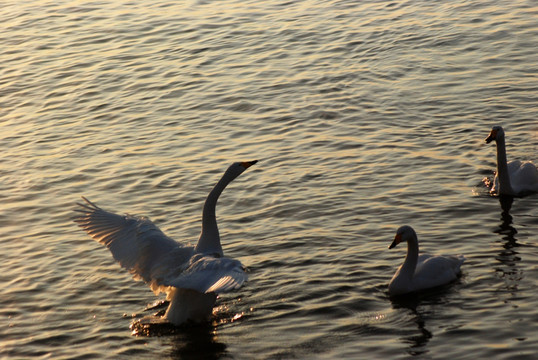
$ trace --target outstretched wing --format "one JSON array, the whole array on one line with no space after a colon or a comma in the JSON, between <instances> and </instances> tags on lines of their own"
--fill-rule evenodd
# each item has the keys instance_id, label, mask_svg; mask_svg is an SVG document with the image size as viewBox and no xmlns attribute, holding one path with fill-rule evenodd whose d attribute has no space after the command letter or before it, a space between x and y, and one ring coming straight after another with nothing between
<instances>
[{"instance_id":1,"label":"outstretched wing","mask_svg":"<svg viewBox=\"0 0 538 360\"><path fill-rule=\"evenodd\" d=\"M224 257L220 258L201 254L196 254L191 258L189 266L179 275L164 281L164 285L173 286L178 288L191 289L204 293L208 293L212 292L219 293L226 292L238 289L247 280L247 276L241 263L237 260Z\"/></svg>"},{"instance_id":2,"label":"outstretched wing","mask_svg":"<svg viewBox=\"0 0 538 360\"><path fill-rule=\"evenodd\" d=\"M73 220L95 240L108 247L114 258L126 269L134 275L135 279L142 279L149 284L156 293L162 285L163 279L169 277L170 273L178 273L188 264L188 260L192 255L193 247L185 247L168 237L154 224L148 219L128 215L124 216L105 211L82 196L85 203L77 203L81 207L75 211L81 213Z\"/></svg>"}]
</instances>

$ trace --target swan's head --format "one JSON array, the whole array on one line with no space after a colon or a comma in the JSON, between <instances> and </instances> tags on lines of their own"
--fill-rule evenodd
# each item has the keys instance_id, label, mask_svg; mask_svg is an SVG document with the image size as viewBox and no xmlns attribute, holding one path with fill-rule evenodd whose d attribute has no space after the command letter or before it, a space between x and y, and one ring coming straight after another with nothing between
<instances>
[{"instance_id":1,"label":"swan's head","mask_svg":"<svg viewBox=\"0 0 538 360\"><path fill-rule=\"evenodd\" d=\"M405 225L399 228L396 233L394 240L390 246L389 245L389 249L396 247L399 243L403 241L406 242L413 239L416 239L417 236L414 230L411 226Z\"/></svg>"},{"instance_id":2,"label":"swan's head","mask_svg":"<svg viewBox=\"0 0 538 360\"><path fill-rule=\"evenodd\" d=\"M491 141L495 140L496 141L499 139L504 138L504 131L502 127L500 126L493 126L491 131L489 135L485 140L488 145Z\"/></svg>"},{"instance_id":3,"label":"swan's head","mask_svg":"<svg viewBox=\"0 0 538 360\"><path fill-rule=\"evenodd\" d=\"M258 160L252 160L254 161L240 162L236 162L231 165L230 166L227 170L225 174L225 176L227 176L232 180L239 176L241 174L247 169L258 162Z\"/></svg>"}]
</instances>

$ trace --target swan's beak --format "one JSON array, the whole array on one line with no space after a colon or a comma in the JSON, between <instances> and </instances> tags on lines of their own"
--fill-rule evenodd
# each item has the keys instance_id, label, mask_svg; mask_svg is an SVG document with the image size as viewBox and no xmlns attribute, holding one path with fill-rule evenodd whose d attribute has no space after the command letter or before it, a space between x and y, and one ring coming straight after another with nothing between
<instances>
[{"instance_id":1,"label":"swan's beak","mask_svg":"<svg viewBox=\"0 0 538 360\"><path fill-rule=\"evenodd\" d=\"M392 243L388 248L391 249L393 248L401 242L401 235L399 234L398 233L395 237L394 241Z\"/></svg>"},{"instance_id":2,"label":"swan's beak","mask_svg":"<svg viewBox=\"0 0 538 360\"><path fill-rule=\"evenodd\" d=\"M241 165L246 169L247 169L251 166L257 163L258 161L259 160L255 160L247 162L242 162Z\"/></svg>"},{"instance_id":3,"label":"swan's beak","mask_svg":"<svg viewBox=\"0 0 538 360\"><path fill-rule=\"evenodd\" d=\"M489 135L485 140L486 143L488 144L492 141L496 139L497 134L497 130L492 130Z\"/></svg>"}]
</instances>

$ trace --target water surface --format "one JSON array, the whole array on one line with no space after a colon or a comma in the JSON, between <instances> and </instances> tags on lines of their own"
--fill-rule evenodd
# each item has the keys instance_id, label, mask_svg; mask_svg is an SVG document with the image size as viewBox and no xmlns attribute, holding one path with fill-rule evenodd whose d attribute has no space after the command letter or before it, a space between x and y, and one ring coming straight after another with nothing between
<instances>
[{"instance_id":1,"label":"water surface","mask_svg":"<svg viewBox=\"0 0 538 360\"><path fill-rule=\"evenodd\" d=\"M538 345L538 302L537 195L529 196L501 206L499 199L488 196L480 181L495 169L495 148L483 142L493 124L505 126L509 159L538 161L537 7L532 1L402 1L231 1L219 2L197 1L7 1L0 8L0 109L2 157L0 164L1 227L0 355L15 358L232 358L236 359L341 358L370 358L477 359L533 359ZM219 202L217 213L225 255L240 259L249 270L249 281L240 291L220 297L212 324L157 336L133 336L129 327L136 319L153 313L144 309L158 300L144 283L136 282L115 263L109 252L78 229L72 221L74 204L83 194L107 210L148 216L178 242L194 243L199 235L201 210L205 196L231 161L261 160L227 188ZM423 252L466 255L462 278L450 286L402 302L389 299L386 286L405 255L405 247L387 250L397 228L405 223L415 227Z\"/></svg>"}]
</instances>

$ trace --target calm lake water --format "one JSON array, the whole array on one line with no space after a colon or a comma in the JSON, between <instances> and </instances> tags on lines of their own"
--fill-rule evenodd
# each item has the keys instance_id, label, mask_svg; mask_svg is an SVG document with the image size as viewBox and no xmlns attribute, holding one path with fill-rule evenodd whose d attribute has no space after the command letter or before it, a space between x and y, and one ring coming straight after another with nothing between
<instances>
[{"instance_id":1,"label":"calm lake water","mask_svg":"<svg viewBox=\"0 0 538 360\"><path fill-rule=\"evenodd\" d=\"M499 199L490 197L480 181L495 170L495 146L483 144L493 124L505 126L509 159L538 161L538 55L538 7L535 1L275 1L6 1L0 6L0 108L2 160L0 164L0 283L0 358L89 358L370 359L535 359L538 342L538 194L515 200L502 209ZM107 210L148 216L176 241L195 243L200 231L201 209L207 193L232 161L261 160L227 188L216 207L225 255L240 259L250 273L245 287L218 300L212 324L139 337L131 333L130 324L163 308L144 310L161 299L116 264L108 250L92 240L72 223L74 205L82 194ZM405 246L387 250L397 228L405 223L415 227L424 252L466 255L461 280L430 293L395 301L387 297L387 284L405 256Z\"/></svg>"}]
</instances>

